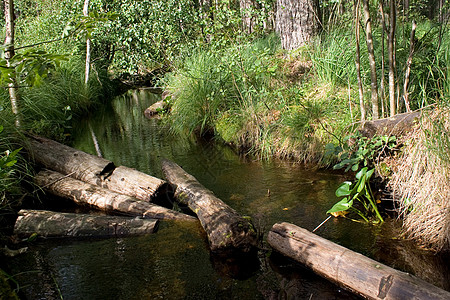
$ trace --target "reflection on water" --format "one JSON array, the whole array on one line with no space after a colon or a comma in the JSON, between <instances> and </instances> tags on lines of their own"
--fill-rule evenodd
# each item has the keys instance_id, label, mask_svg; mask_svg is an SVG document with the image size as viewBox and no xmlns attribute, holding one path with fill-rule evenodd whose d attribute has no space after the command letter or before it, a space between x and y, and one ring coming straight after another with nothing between
<instances>
[{"instance_id":1,"label":"reflection on water","mask_svg":"<svg viewBox=\"0 0 450 300\"><path fill-rule=\"evenodd\" d=\"M162 222L159 231L149 236L102 240L76 241L43 241L32 247L32 251L10 260L11 271L22 284L22 290L29 299L57 299L60 292L65 299L314 299L347 299L352 296L289 260L277 255L267 257L265 252L258 253L257 262L230 258L211 257L204 233L198 225L168 222ZM280 161L262 162L242 158L227 147L217 143L173 136L160 120L149 120L144 117L144 109L157 100L157 96L141 91L134 91L113 101L111 105L103 108L76 126L74 147L92 154L96 153L89 126L93 129L104 157L120 165L128 166L161 178L160 162L163 157L175 161L223 200L242 214L252 216L256 227L266 232L276 222L287 221L311 230L326 218L326 212L336 200L334 193L343 176L328 172L308 170L300 166ZM418 275L439 286L450 289L448 261L415 248L411 243L390 238L398 233L398 226L392 220L378 227L333 218L318 230L319 235L395 267Z\"/></svg>"}]
</instances>

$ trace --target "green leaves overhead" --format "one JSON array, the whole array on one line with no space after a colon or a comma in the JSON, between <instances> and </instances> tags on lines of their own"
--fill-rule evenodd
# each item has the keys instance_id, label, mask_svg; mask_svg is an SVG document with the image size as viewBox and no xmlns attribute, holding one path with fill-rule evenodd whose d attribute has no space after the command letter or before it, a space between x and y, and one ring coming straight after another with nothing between
<instances>
[{"instance_id":1,"label":"green leaves overhead","mask_svg":"<svg viewBox=\"0 0 450 300\"><path fill-rule=\"evenodd\" d=\"M17 74L19 84L22 84L28 86L39 85L45 77L46 78L52 70L59 66L61 62L68 59L68 56L48 53L45 51L32 48L23 51L13 56L10 61L10 65L8 67L5 59L0 60L0 67L1 75L0 80L3 86L14 81L11 79Z\"/></svg>"}]
</instances>

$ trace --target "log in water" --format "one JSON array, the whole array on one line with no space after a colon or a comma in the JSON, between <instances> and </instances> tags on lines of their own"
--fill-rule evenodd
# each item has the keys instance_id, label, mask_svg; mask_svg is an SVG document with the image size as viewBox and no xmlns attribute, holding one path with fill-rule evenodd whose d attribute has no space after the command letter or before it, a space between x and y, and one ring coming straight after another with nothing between
<instances>
[{"instance_id":1,"label":"log in water","mask_svg":"<svg viewBox=\"0 0 450 300\"><path fill-rule=\"evenodd\" d=\"M182 203L187 205L192 211L196 213L207 235L209 242L212 251L233 250L239 250L243 252L249 252L255 247L257 242L256 233L250 219L245 218L240 215L197 181L194 177L186 172L179 166L175 163L167 160L163 160L162 165L163 172L168 181L176 187L175 192L175 198Z\"/></svg>"},{"instance_id":2,"label":"log in water","mask_svg":"<svg viewBox=\"0 0 450 300\"><path fill-rule=\"evenodd\" d=\"M77 203L82 204L86 204L97 207L102 210L119 212L131 216L139 216L147 218L164 219L196 220L194 217L165 208L160 206L125 195L114 192L107 189L65 176L57 172L48 170L44 170L35 175L35 181L40 187L54 195L72 200Z\"/></svg>"},{"instance_id":3,"label":"log in water","mask_svg":"<svg viewBox=\"0 0 450 300\"><path fill-rule=\"evenodd\" d=\"M409 274L396 270L339 245L318 236L304 229L290 223L276 223L268 234L268 242L275 250L307 266L320 275L348 289L369 299L450 299L450 293Z\"/></svg>"},{"instance_id":4,"label":"log in water","mask_svg":"<svg viewBox=\"0 0 450 300\"><path fill-rule=\"evenodd\" d=\"M122 166L116 167L113 162L75 149L49 139L34 136L29 138L27 146L35 161L47 168L72 177L85 182L107 188L113 191L139 199L149 201L166 193L166 182L160 179L138 171L134 169Z\"/></svg>"},{"instance_id":5,"label":"log in water","mask_svg":"<svg viewBox=\"0 0 450 300\"><path fill-rule=\"evenodd\" d=\"M159 220L151 219L130 218L124 217L67 213L39 210L20 210L19 215L14 227L14 234L23 237L27 237L34 233L42 237L98 237L127 236L149 234L155 232Z\"/></svg>"}]
</instances>

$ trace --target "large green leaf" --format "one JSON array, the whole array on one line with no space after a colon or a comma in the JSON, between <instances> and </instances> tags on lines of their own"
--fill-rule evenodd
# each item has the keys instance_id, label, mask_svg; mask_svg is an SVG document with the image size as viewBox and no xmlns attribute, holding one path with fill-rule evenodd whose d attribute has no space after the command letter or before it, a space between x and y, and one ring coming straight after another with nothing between
<instances>
[{"instance_id":1,"label":"large green leaf","mask_svg":"<svg viewBox=\"0 0 450 300\"><path fill-rule=\"evenodd\" d=\"M352 207L353 203L353 200L349 200L347 197L343 199L335 204L331 209L326 212L329 213L333 213L343 211L345 211Z\"/></svg>"},{"instance_id":2,"label":"large green leaf","mask_svg":"<svg viewBox=\"0 0 450 300\"><path fill-rule=\"evenodd\" d=\"M340 197L349 196L351 191L350 188L352 183L349 181L345 181L345 182L341 184L338 188L335 193L337 197Z\"/></svg>"}]
</instances>

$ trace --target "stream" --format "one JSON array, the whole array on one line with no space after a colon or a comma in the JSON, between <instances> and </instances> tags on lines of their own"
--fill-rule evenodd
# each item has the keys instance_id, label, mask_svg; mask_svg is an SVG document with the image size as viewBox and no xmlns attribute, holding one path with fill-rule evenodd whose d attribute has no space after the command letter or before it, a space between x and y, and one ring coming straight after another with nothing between
<instances>
[{"instance_id":1,"label":"stream","mask_svg":"<svg viewBox=\"0 0 450 300\"><path fill-rule=\"evenodd\" d=\"M39 240L30 245L27 253L8 260L8 269L19 286L22 297L28 299L136 299L359 299L316 275L300 265L271 251L267 243L254 260L218 257L210 254L205 233L198 223L188 225L161 221L157 233L151 235L125 238L68 240L60 239ZM94 132L103 156L117 165L123 165L162 178L160 162L164 158L173 160L221 199L243 215L251 216L257 229L266 234L274 223L285 221L312 230L327 217L326 212L337 200L333 192L347 178L342 174L326 170L313 170L291 162L276 160L262 161L238 155L229 147L218 142L172 135L162 120L144 118L143 110L161 97L143 90L134 90L116 98L110 104L100 108L74 126L74 147L96 155L92 136ZM400 270L412 273L446 290L450 290L450 261L444 257L418 248L409 241L398 238L400 224L391 218L378 227L341 218L332 218L316 231L318 235ZM67 210L67 202L55 203L54 197L42 201L55 209Z\"/></svg>"}]
</instances>

